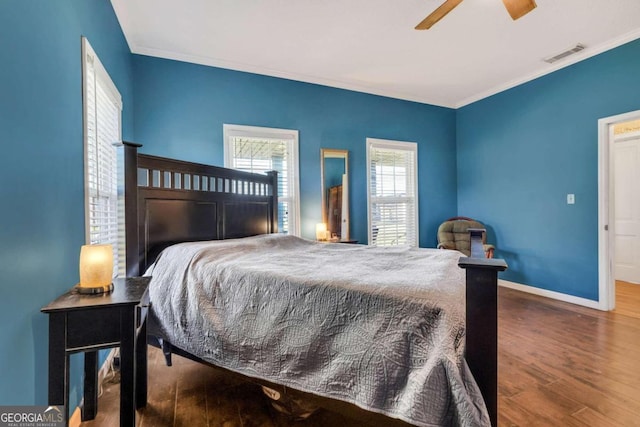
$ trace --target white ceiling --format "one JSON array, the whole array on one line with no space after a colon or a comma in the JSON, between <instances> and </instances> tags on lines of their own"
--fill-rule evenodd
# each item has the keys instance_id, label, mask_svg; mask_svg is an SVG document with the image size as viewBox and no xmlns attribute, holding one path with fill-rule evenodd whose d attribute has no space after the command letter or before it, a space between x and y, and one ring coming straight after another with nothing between
<instances>
[{"instance_id":1,"label":"white ceiling","mask_svg":"<svg viewBox=\"0 0 640 427\"><path fill-rule=\"evenodd\" d=\"M512 21L500 0L466 0L430 30L418 31L413 27L445 0L111 0L131 50L135 53L285 78L449 107L459 107L553 71L640 37L640 0L537 0L538 8L517 21ZM552 66L541 60L578 44L586 45L587 49Z\"/></svg>"}]
</instances>

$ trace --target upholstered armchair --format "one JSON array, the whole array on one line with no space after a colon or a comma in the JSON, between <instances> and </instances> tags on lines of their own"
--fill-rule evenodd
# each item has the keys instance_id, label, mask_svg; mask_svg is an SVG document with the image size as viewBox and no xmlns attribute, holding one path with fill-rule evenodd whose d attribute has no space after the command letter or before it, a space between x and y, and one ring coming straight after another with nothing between
<instances>
[{"instance_id":1,"label":"upholstered armchair","mask_svg":"<svg viewBox=\"0 0 640 427\"><path fill-rule=\"evenodd\" d=\"M457 250L463 253L467 256L471 256L471 242L469 229L485 229L484 225L476 220L466 217L455 217L447 220L439 226L437 234L439 249L450 249ZM482 233L482 242L486 258L493 258L494 246L486 243L486 233Z\"/></svg>"}]
</instances>

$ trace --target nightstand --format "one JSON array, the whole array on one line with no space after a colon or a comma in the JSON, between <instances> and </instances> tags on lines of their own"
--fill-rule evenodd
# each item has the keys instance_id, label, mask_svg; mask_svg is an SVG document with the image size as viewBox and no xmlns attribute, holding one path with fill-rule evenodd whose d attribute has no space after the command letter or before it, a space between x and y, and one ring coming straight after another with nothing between
<instances>
[{"instance_id":1,"label":"nightstand","mask_svg":"<svg viewBox=\"0 0 640 427\"><path fill-rule=\"evenodd\" d=\"M98 350L120 346L121 393L120 398L120 426L135 426L135 410L146 405L147 383L146 329L146 316L149 304L148 287L150 277L115 279L114 290L109 293L93 295L80 295L73 288L40 310L49 315L49 383L48 400L49 405L64 405L68 416L69 370L69 354L80 352L84 352L84 403L82 413L82 421L95 418L97 407Z\"/></svg>"}]
</instances>

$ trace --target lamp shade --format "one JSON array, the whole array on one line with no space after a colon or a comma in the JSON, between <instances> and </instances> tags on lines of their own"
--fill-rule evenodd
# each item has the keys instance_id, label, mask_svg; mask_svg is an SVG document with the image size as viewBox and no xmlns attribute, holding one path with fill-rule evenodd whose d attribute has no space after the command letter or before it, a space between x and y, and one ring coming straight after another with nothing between
<instances>
[{"instance_id":1,"label":"lamp shade","mask_svg":"<svg viewBox=\"0 0 640 427\"><path fill-rule=\"evenodd\" d=\"M324 240L326 239L326 235L327 227L325 223L319 223L317 224L316 225L316 239L319 240Z\"/></svg>"},{"instance_id":2,"label":"lamp shade","mask_svg":"<svg viewBox=\"0 0 640 427\"><path fill-rule=\"evenodd\" d=\"M100 244L96 245L83 245L81 248L79 265L80 281L78 288L80 292L89 293L98 293L107 291L112 288L113 268L113 248L111 244Z\"/></svg>"}]
</instances>

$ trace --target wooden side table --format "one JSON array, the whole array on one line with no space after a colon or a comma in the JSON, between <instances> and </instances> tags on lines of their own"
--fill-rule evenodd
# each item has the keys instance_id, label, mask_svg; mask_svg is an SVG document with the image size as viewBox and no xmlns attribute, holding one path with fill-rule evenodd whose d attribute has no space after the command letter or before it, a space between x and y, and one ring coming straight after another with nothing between
<instances>
[{"instance_id":1,"label":"wooden side table","mask_svg":"<svg viewBox=\"0 0 640 427\"><path fill-rule=\"evenodd\" d=\"M48 400L49 405L65 405L67 424L68 424L69 364L70 353L84 352L84 403L82 413L82 421L94 419L97 411L98 350L120 346L120 369L121 375L120 426L135 426L135 410L146 405L147 385L146 325L146 316L149 304L148 287L150 277L115 279L114 289L111 293L92 295L80 295L73 288L40 310L49 315L49 381Z\"/></svg>"}]
</instances>

